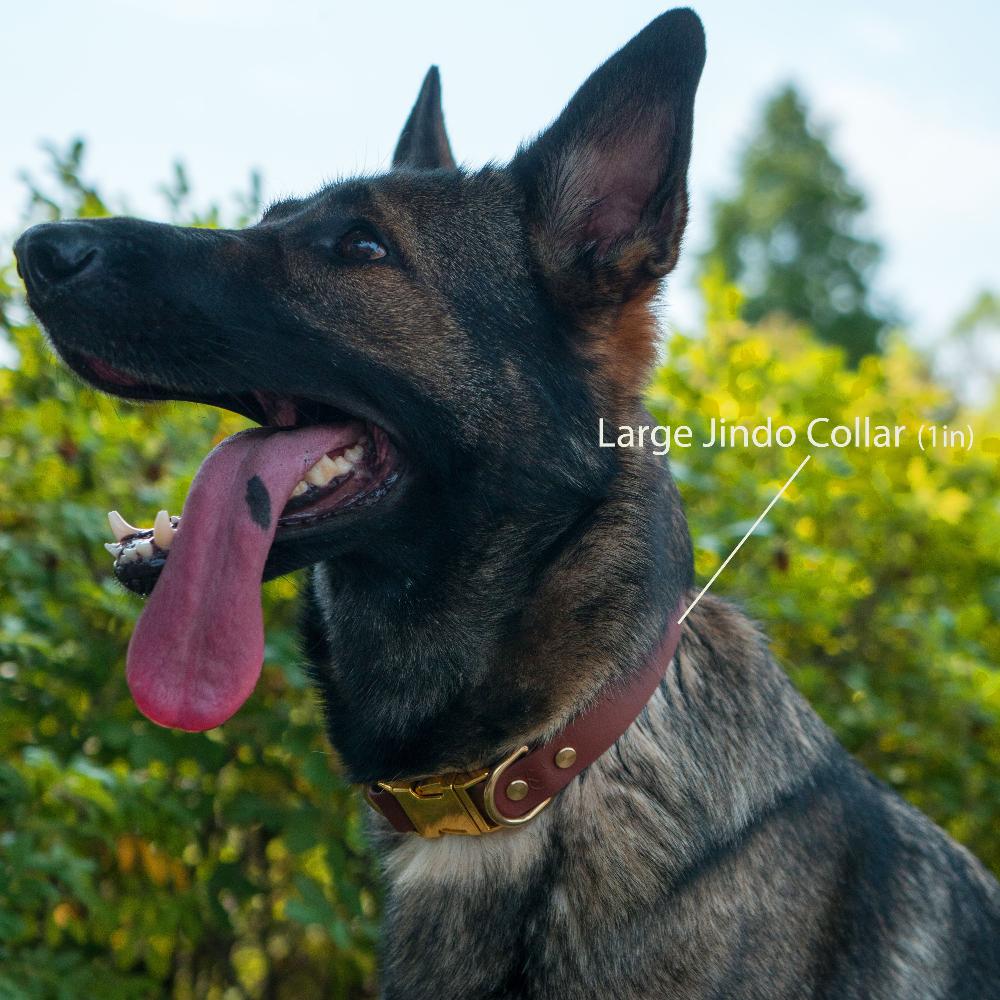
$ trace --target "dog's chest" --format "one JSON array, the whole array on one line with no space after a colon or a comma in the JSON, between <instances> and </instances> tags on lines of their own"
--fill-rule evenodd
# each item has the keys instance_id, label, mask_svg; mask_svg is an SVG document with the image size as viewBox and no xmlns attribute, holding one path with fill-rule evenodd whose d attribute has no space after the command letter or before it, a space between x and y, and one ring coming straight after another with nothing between
<instances>
[{"instance_id":1,"label":"dog's chest","mask_svg":"<svg viewBox=\"0 0 1000 1000\"><path fill-rule=\"evenodd\" d=\"M401 896L408 896L415 892L421 896L434 887L447 886L462 894L472 891L483 882L499 887L520 881L526 871L538 863L543 853L546 823L541 817L532 826L516 831L499 831L484 837L444 836L435 840L406 835L384 852L382 858L383 867L392 890Z\"/></svg>"},{"instance_id":2,"label":"dog's chest","mask_svg":"<svg viewBox=\"0 0 1000 1000\"><path fill-rule=\"evenodd\" d=\"M630 858L624 824L601 829L582 816L580 791L575 788L525 828L477 837L445 837L434 841L407 836L382 842L380 851L387 884L384 938L386 942L383 976L385 1000L447 1000L471 997L536 1000L616 994L614 985L629 975L648 986L658 975L645 968L659 950L647 939L657 926L641 918L659 891L651 874ZM633 941L623 952L623 938Z\"/></svg>"},{"instance_id":3,"label":"dog's chest","mask_svg":"<svg viewBox=\"0 0 1000 1000\"><path fill-rule=\"evenodd\" d=\"M547 821L542 817L528 828L480 837L444 837L433 841L412 837L396 838L381 854L388 889L385 919L385 998L446 1000L451 997L529 995L514 983L525 952L535 952L534 942L544 918L538 908L550 891L551 848Z\"/></svg>"}]
</instances>

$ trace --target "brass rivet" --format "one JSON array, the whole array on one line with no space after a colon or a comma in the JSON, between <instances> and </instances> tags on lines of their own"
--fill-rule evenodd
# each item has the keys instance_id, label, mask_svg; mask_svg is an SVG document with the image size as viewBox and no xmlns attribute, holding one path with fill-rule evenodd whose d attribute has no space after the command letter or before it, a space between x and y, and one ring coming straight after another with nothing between
<instances>
[{"instance_id":1,"label":"brass rivet","mask_svg":"<svg viewBox=\"0 0 1000 1000\"><path fill-rule=\"evenodd\" d=\"M577 756L576 750L572 747L565 747L558 751L555 757L555 762L558 767L563 769L571 767L575 763Z\"/></svg>"},{"instance_id":2,"label":"brass rivet","mask_svg":"<svg viewBox=\"0 0 1000 1000\"><path fill-rule=\"evenodd\" d=\"M521 801L528 795L529 787L526 781L519 779L515 779L509 783L506 789L506 794L509 799L513 801Z\"/></svg>"}]
</instances>

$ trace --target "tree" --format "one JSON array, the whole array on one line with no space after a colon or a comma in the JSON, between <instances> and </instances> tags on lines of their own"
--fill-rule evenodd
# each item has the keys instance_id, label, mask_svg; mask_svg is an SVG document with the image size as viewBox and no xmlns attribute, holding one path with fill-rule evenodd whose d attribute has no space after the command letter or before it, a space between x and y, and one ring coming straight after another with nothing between
<instances>
[{"instance_id":1,"label":"tree","mask_svg":"<svg viewBox=\"0 0 1000 1000\"><path fill-rule=\"evenodd\" d=\"M942 377L954 385L957 392L970 401L986 402L995 394L1000 371L1000 295L988 290L982 290L956 319L944 341L938 346L936 361Z\"/></svg>"},{"instance_id":2,"label":"tree","mask_svg":"<svg viewBox=\"0 0 1000 1000\"><path fill-rule=\"evenodd\" d=\"M731 197L717 200L711 211L712 241L701 262L705 271L718 270L745 292L744 317L752 323L776 312L810 326L821 339L844 348L851 363L878 349L880 337L892 321L872 304L869 281L882 252L878 243L860 235L858 222L866 206L864 195L847 179L846 172L830 150L827 131L810 123L805 101L793 86L785 86L766 103L760 127L741 155L739 187Z\"/></svg>"}]
</instances>

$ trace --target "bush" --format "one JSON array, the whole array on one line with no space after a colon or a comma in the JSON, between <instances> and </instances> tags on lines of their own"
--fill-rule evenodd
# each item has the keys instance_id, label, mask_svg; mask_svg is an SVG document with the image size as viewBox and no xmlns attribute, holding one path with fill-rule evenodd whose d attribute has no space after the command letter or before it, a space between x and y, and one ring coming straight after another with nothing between
<instances>
[{"instance_id":1,"label":"bush","mask_svg":"<svg viewBox=\"0 0 1000 1000\"><path fill-rule=\"evenodd\" d=\"M357 797L338 772L326 743L316 701L297 665L293 580L283 579L267 585L267 666L255 694L226 727L195 736L161 729L138 715L124 681L124 651L141 603L125 594L111 578L105 511L115 509L142 522L162 507L178 513L197 464L213 444L247 423L230 414L190 405L139 407L111 401L82 386L52 358L37 328L25 320L12 267L0 275L1 320L20 358L15 370L0 370L0 811L0 998L160 997L191 998L253 997L323 998L370 995L374 990L374 947L378 902ZM107 211L94 190L78 181L79 150L56 163L63 178L58 203L39 194L35 204L70 204L70 214L103 215Z\"/></svg>"},{"instance_id":2,"label":"bush","mask_svg":"<svg viewBox=\"0 0 1000 1000\"><path fill-rule=\"evenodd\" d=\"M140 605L111 580L104 512L113 508L145 523L161 506L177 513L200 456L244 422L231 415L191 405L137 407L99 397L57 365L26 315L12 267L0 273L0 320L20 356L0 377L0 998L104 997L356 997L373 993L378 894L361 832L359 800L342 779L323 739L317 705L300 672L292 612L295 584L287 578L267 586L268 641L263 682L238 715L223 728L195 736L161 729L138 716L124 683L124 650ZM657 419L706 431L710 416L755 422L769 415L802 430L808 416L870 415L886 423L972 423L978 438L973 451L817 451L783 501L719 579L714 590L738 596L765 625L794 679L853 753L999 870L995 831L1000 811L1000 676L988 653L1000 649L997 490L998 439L988 435L988 413L960 413L902 341L851 371L838 351L819 346L805 330L743 325L733 290L708 288L711 315L703 337L673 337L649 398ZM671 455L695 537L699 578L706 580L805 454L803 449L713 451L696 447ZM59 160L60 188L56 199L36 192L35 204L50 213L103 214L106 210L95 190L80 182L79 150Z\"/></svg>"},{"instance_id":3,"label":"bush","mask_svg":"<svg viewBox=\"0 0 1000 1000\"><path fill-rule=\"evenodd\" d=\"M752 327L738 321L738 293L708 282L709 322L702 338L674 337L650 393L651 410L662 423L691 425L705 441L712 416L753 426L767 419L794 427L800 443L792 448L721 450L695 447L670 454L684 498L695 544L697 578L707 580L805 456L811 461L712 588L743 603L771 636L774 650L796 684L853 754L1000 873L1000 668L1000 523L998 410L965 413L929 375L922 359L897 336L883 356L868 356L852 370L839 349L820 345L806 330L774 324ZM867 416L875 423L907 426L899 448L862 450L809 448L803 432L815 416L846 424ZM928 423L973 430L972 450L918 447L916 428Z\"/></svg>"}]
</instances>

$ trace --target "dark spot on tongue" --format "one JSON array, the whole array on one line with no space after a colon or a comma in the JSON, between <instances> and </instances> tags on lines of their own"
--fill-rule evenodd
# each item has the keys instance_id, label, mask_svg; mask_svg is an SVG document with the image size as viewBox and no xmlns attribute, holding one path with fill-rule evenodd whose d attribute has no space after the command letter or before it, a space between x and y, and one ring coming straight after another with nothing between
<instances>
[{"instance_id":1,"label":"dark spot on tongue","mask_svg":"<svg viewBox=\"0 0 1000 1000\"><path fill-rule=\"evenodd\" d=\"M271 521L271 506L269 493L259 476L254 475L247 482L245 500L252 520L265 531L269 529Z\"/></svg>"}]
</instances>

